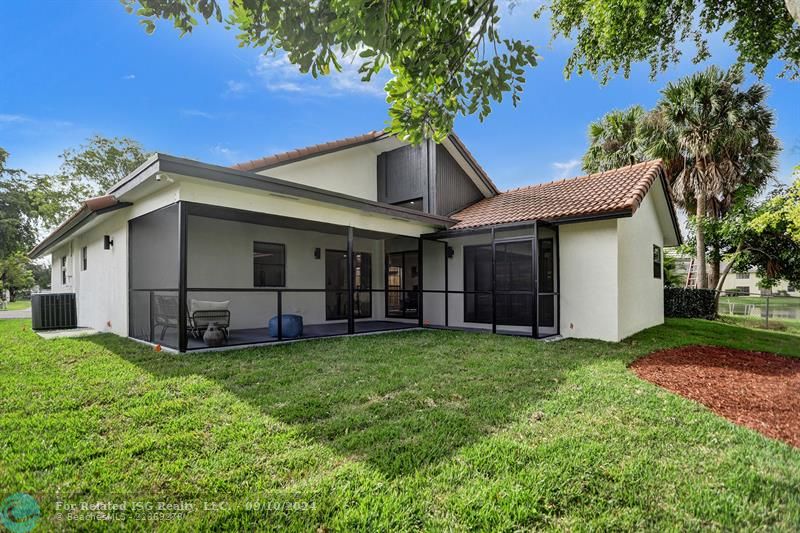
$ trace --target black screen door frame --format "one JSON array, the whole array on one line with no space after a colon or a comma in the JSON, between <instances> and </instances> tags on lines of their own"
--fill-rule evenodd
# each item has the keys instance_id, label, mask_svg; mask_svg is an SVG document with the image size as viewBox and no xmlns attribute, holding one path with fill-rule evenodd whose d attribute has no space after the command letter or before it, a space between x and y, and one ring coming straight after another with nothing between
<instances>
[{"instance_id":1,"label":"black screen door frame","mask_svg":"<svg viewBox=\"0 0 800 533\"><path fill-rule=\"evenodd\" d=\"M350 309L352 309L353 318L372 318L372 254L368 252L352 251L352 261L345 261L345 270L348 270L348 266L352 265L352 272L344 272L354 284L352 289L353 295L352 301L347 295L345 299L346 309L339 308L339 313L331 314L329 306L329 295L334 294L338 295L349 294L347 283L338 288L328 287L327 280L329 276L328 267L328 254L340 255L347 259L347 250L325 249L325 263L326 295L325 307L326 321L349 319ZM360 289L355 287L356 256L360 256L362 264L361 278ZM361 312L361 300L366 292L365 313ZM367 277L364 277L363 263L366 259L369 264L367 271Z\"/></svg>"},{"instance_id":2,"label":"black screen door frame","mask_svg":"<svg viewBox=\"0 0 800 533\"><path fill-rule=\"evenodd\" d=\"M489 294L465 294L465 322L467 317L467 302L470 298L474 300L474 306L478 306L481 299L491 302L491 317L480 317L476 310L473 322L492 324L494 333L498 324L498 296L507 300L514 296L529 296L531 303L530 315L531 319L524 324L515 324L507 323L499 325L530 326L532 329L532 334L536 335L537 315L536 295L537 283L537 251L535 238L530 235L495 239L492 231L492 239L490 243L475 245L464 245L464 250L471 248L488 248L490 252L490 289ZM498 268L498 247L517 243L530 245L530 289L520 290L501 290L497 288ZM465 259L463 266L465 283L468 278L467 271L467 263ZM475 286L468 290L478 290Z\"/></svg>"},{"instance_id":3,"label":"black screen door frame","mask_svg":"<svg viewBox=\"0 0 800 533\"><path fill-rule=\"evenodd\" d=\"M531 320L530 324L532 336L537 337L538 332L538 246L537 227L535 226L533 235L527 235L515 237L510 237L497 239L492 231L492 274L494 278L492 295L494 312L493 313L493 327L495 331L498 324L497 319L497 304L496 300L498 295L507 295L529 293L531 298ZM496 289L497 277L497 245L512 244L514 243L525 243L530 245L531 249L531 287L530 291L499 291Z\"/></svg>"},{"instance_id":4,"label":"black screen door frame","mask_svg":"<svg viewBox=\"0 0 800 533\"><path fill-rule=\"evenodd\" d=\"M385 279L384 281L386 289L385 294L385 316L388 318L419 318L419 302L417 301L413 312L409 312L406 304L409 294L413 294L415 299L419 300L419 290L407 289L406 284L407 276L411 275L406 268L413 266L417 268L417 286L419 286L419 253L416 248L415 250L408 250L388 252L385 255ZM401 256L401 279L399 291L402 308L402 312L398 314L390 312L390 292L397 289L390 289L389 281L390 271L390 256ZM408 261L408 255L416 255L416 261Z\"/></svg>"}]
</instances>

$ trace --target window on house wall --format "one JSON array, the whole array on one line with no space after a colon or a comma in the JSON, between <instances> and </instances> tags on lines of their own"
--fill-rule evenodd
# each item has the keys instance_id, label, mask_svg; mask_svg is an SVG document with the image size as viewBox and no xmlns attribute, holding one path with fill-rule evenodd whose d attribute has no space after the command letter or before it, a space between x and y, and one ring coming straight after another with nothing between
<instances>
[{"instance_id":1,"label":"window on house wall","mask_svg":"<svg viewBox=\"0 0 800 533\"><path fill-rule=\"evenodd\" d=\"M423 211L423 198L416 198L410 200L394 203L393 205L410 209L421 211Z\"/></svg>"},{"instance_id":2,"label":"window on house wall","mask_svg":"<svg viewBox=\"0 0 800 533\"><path fill-rule=\"evenodd\" d=\"M653 272L654 278L661 279L662 277L662 258L661 249L658 245L653 245Z\"/></svg>"},{"instance_id":3,"label":"window on house wall","mask_svg":"<svg viewBox=\"0 0 800 533\"><path fill-rule=\"evenodd\" d=\"M749 286L737 286L736 289L737 292L742 295L748 295L750 294L750 290Z\"/></svg>"},{"instance_id":4,"label":"window on house wall","mask_svg":"<svg viewBox=\"0 0 800 533\"><path fill-rule=\"evenodd\" d=\"M88 262L88 255L87 246L83 246L81 250L81 268L82 272L87 270Z\"/></svg>"},{"instance_id":5,"label":"window on house wall","mask_svg":"<svg viewBox=\"0 0 800 533\"><path fill-rule=\"evenodd\" d=\"M744 280L749 279L750 275L749 272L745 272L743 273L736 273L736 279Z\"/></svg>"},{"instance_id":6,"label":"window on house wall","mask_svg":"<svg viewBox=\"0 0 800 533\"><path fill-rule=\"evenodd\" d=\"M261 242L253 242L253 251L254 287L268 287L285 286L285 245L281 244Z\"/></svg>"}]
</instances>

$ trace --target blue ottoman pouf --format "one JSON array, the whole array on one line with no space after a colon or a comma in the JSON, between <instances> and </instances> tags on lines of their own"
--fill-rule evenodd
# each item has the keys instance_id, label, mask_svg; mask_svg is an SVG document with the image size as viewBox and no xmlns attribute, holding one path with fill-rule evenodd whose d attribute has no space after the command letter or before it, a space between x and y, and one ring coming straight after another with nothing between
<instances>
[{"instance_id":1,"label":"blue ottoman pouf","mask_svg":"<svg viewBox=\"0 0 800 533\"><path fill-rule=\"evenodd\" d=\"M303 331L303 321L302 316L293 314L284 314L282 317L282 338L295 338L301 336ZM278 337L278 317L274 316L269 321L268 325L269 335L272 337Z\"/></svg>"}]
</instances>

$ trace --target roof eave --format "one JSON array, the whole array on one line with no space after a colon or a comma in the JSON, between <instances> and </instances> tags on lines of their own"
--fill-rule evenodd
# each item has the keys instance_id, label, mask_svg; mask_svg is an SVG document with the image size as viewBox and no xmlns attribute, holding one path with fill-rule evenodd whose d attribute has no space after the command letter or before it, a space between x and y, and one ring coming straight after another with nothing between
<instances>
[{"instance_id":1,"label":"roof eave","mask_svg":"<svg viewBox=\"0 0 800 533\"><path fill-rule=\"evenodd\" d=\"M603 213L585 214L561 217L549 218L547 217L543 218L503 222L495 224L486 224L461 228L449 229L424 235L425 238L433 238L456 237L474 234L490 232L493 229L512 229L516 227L522 227L531 226L537 223L542 223L554 226L574 223L598 221L602 220L624 218L633 216L633 209L620 210Z\"/></svg>"},{"instance_id":2,"label":"roof eave","mask_svg":"<svg viewBox=\"0 0 800 533\"><path fill-rule=\"evenodd\" d=\"M94 218L103 214L132 205L130 202L120 202L115 200L115 203L108 206L97 209L92 209L88 201L83 203L80 208L73 213L69 218L29 251L27 255L32 259L37 259L45 254L87 223Z\"/></svg>"},{"instance_id":3,"label":"roof eave","mask_svg":"<svg viewBox=\"0 0 800 533\"><path fill-rule=\"evenodd\" d=\"M133 190L155 174L161 172L198 178L238 186L247 187L283 195L299 197L310 200L334 204L434 226L447 227L456 224L456 220L449 217L425 213L411 209L343 194L249 172L176 157L161 153L155 153L143 164L109 190L119 197ZM58 228L30 251L29 255L33 258L39 257L88 221L89 217L98 214L103 214L106 210L93 211L84 203L79 210L74 213ZM120 202L116 205L127 206L131 203Z\"/></svg>"},{"instance_id":4,"label":"roof eave","mask_svg":"<svg viewBox=\"0 0 800 533\"><path fill-rule=\"evenodd\" d=\"M484 185L495 195L500 194L500 191L457 134L455 132L451 132L448 137L459 152L473 169L479 177Z\"/></svg>"},{"instance_id":5,"label":"roof eave","mask_svg":"<svg viewBox=\"0 0 800 533\"><path fill-rule=\"evenodd\" d=\"M247 171L243 171L163 154L159 154L158 172L170 173L214 181L230 185L239 186L316 201L407 219L433 225L447 226L455 224L456 220L449 217L426 213L415 210L323 189Z\"/></svg>"},{"instance_id":6,"label":"roof eave","mask_svg":"<svg viewBox=\"0 0 800 533\"><path fill-rule=\"evenodd\" d=\"M659 175L664 193L668 206L669 213L676 239L677 245L679 246L683 244L683 238L674 204L671 188L667 179L665 170L661 164L659 174Z\"/></svg>"},{"instance_id":7,"label":"roof eave","mask_svg":"<svg viewBox=\"0 0 800 533\"><path fill-rule=\"evenodd\" d=\"M387 138L391 134L385 132L372 132L357 137L351 142L333 141L329 143L330 147L308 152L298 156L291 156L291 152L308 150L309 147L273 155L258 159L233 165L231 168L237 170L253 172L262 172L269 169L295 163L306 160L373 143Z\"/></svg>"}]
</instances>

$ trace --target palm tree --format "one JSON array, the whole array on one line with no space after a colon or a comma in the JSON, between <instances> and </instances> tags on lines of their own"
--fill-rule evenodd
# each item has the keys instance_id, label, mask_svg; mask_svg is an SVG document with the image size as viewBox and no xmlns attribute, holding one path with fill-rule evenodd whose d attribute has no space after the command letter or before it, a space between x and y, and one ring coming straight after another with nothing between
<instances>
[{"instance_id":1,"label":"palm tree","mask_svg":"<svg viewBox=\"0 0 800 533\"><path fill-rule=\"evenodd\" d=\"M700 287L708 287L707 269L698 265L707 265L704 224L709 216L720 217L729 207L736 194L757 194L774 175L779 144L773 133L774 116L765 104L767 89L762 85L756 84L742 91L743 75L741 70L735 68L725 72L714 66L704 71L667 85L655 109L647 113L638 105L622 111L613 111L589 126L590 145L583 157L583 167L588 172L602 171L655 158L662 159L671 182L675 201L690 214L695 212L697 224L697 261ZM718 279L720 254L714 241L713 265L714 281Z\"/></svg>"},{"instance_id":2,"label":"palm tree","mask_svg":"<svg viewBox=\"0 0 800 533\"><path fill-rule=\"evenodd\" d=\"M638 131L647 112L640 106L636 105L624 110L615 110L606 114L599 120L591 123L588 130L590 145L582 159L582 165L585 172L590 173L605 171L640 162L646 158L644 140Z\"/></svg>"},{"instance_id":3,"label":"palm tree","mask_svg":"<svg viewBox=\"0 0 800 533\"><path fill-rule=\"evenodd\" d=\"M694 209L696 218L696 246L699 287L708 288L705 234L703 226L709 215L719 216L730 204L735 193L744 185L754 192L762 190L775 171L779 144L773 133L774 116L764 103L767 91L763 85L755 84L746 90L739 89L744 80L742 69L734 68L726 72L713 66L706 70L667 85L657 106L643 122L638 134L644 137L648 156L661 158L666 162L671 175L673 192L676 202L690 212Z\"/></svg>"}]
</instances>

